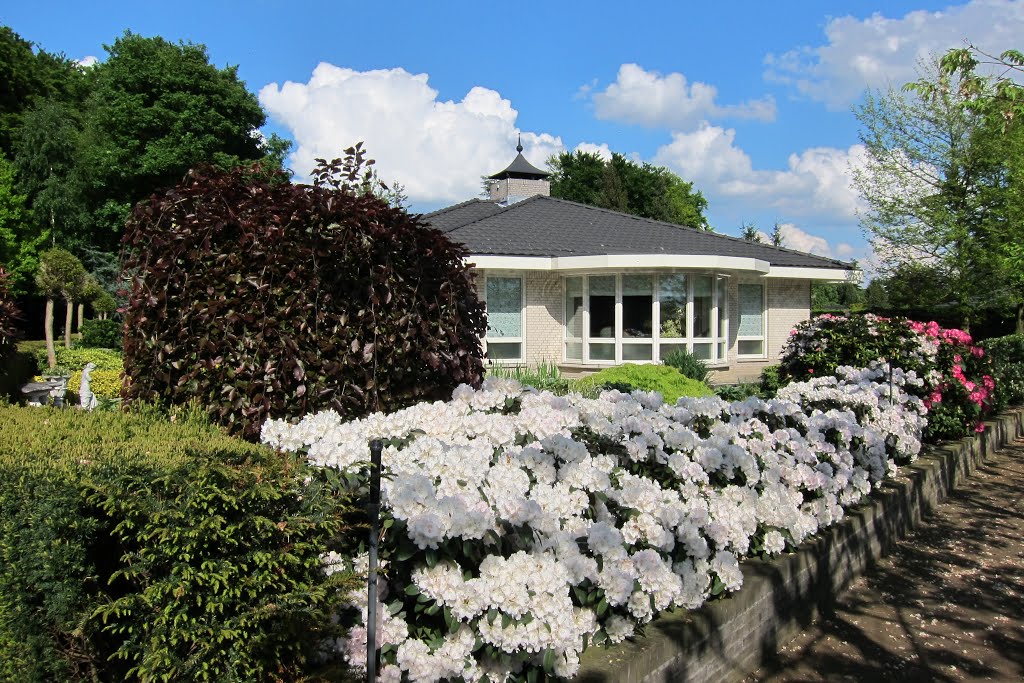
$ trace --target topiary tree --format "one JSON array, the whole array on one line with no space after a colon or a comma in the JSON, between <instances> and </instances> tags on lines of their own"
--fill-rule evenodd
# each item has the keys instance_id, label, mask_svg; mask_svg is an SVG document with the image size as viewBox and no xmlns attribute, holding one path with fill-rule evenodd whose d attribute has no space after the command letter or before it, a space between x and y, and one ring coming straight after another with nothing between
<instances>
[{"instance_id":1,"label":"topiary tree","mask_svg":"<svg viewBox=\"0 0 1024 683\"><path fill-rule=\"evenodd\" d=\"M91 302L93 310L101 320L105 320L113 313L117 310L117 304L115 298L110 294L104 290Z\"/></svg>"},{"instance_id":2,"label":"topiary tree","mask_svg":"<svg viewBox=\"0 0 1024 683\"><path fill-rule=\"evenodd\" d=\"M0 263L0 360L2 360L15 350L15 341L17 337L18 329L16 323L20 318L20 311L10 293L8 283L11 276Z\"/></svg>"},{"instance_id":3,"label":"topiary tree","mask_svg":"<svg viewBox=\"0 0 1024 683\"><path fill-rule=\"evenodd\" d=\"M192 171L179 186L138 205L126 228L123 259L126 273L134 273L125 316L126 399L180 405L198 398L216 421L231 431L255 439L267 417L294 417L329 408L349 417L398 408L423 400L447 399L459 383L479 384L483 373L481 342L486 326L483 306L477 299L464 248L368 192L363 151L356 146L344 160L320 163L313 186L291 184L282 172L253 168L224 172L208 169Z\"/></svg>"},{"instance_id":4,"label":"topiary tree","mask_svg":"<svg viewBox=\"0 0 1024 683\"><path fill-rule=\"evenodd\" d=\"M65 347L70 349L70 329L72 321L73 302L83 287L86 275L86 271L79 259L66 250L54 247L40 254L39 268L36 275L36 284L39 290L47 299L45 313L45 332L49 367L55 367L53 327L54 303L57 298L64 298L67 303L65 335Z\"/></svg>"},{"instance_id":5,"label":"topiary tree","mask_svg":"<svg viewBox=\"0 0 1024 683\"><path fill-rule=\"evenodd\" d=\"M87 274L83 283L79 296L75 302L77 305L76 332L81 333L82 324L84 319L84 312L85 304L95 300L105 293L98 281L92 274Z\"/></svg>"}]
</instances>

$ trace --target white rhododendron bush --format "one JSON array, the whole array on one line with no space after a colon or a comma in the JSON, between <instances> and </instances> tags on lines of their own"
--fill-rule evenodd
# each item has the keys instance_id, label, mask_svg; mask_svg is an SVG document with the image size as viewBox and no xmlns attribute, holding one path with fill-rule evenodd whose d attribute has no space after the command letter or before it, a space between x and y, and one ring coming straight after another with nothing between
<instances>
[{"instance_id":1,"label":"white rhododendron bush","mask_svg":"<svg viewBox=\"0 0 1024 683\"><path fill-rule=\"evenodd\" d=\"M352 472L365 471L370 439L384 440L382 494L382 589L377 641L381 648L383 681L518 680L574 676L587 645L622 641L661 611L674 607L695 609L711 598L742 587L740 557L777 554L843 518L845 508L858 502L901 463L916 458L925 421L923 402L904 391L921 380L897 370L891 383L881 368L841 369L837 375L789 385L769 402L754 398L730 404L718 398L684 399L667 406L657 394L605 392L599 400L537 392L509 380L488 379L480 390L460 386L450 402L425 403L397 412L346 422L330 411L310 416L297 423L267 421L262 434L264 442L288 451L304 451L313 463ZM365 666L366 627L359 624L341 644L353 666ZM328 571L348 567L365 573L365 556L350 559L330 554ZM366 595L350 598L366 623Z\"/></svg>"}]
</instances>

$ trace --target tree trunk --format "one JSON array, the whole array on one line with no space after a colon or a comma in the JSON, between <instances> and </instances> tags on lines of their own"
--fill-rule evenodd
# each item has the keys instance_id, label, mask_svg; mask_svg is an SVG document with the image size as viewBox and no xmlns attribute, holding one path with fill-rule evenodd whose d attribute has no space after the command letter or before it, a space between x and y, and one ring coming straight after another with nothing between
<instances>
[{"instance_id":1,"label":"tree trunk","mask_svg":"<svg viewBox=\"0 0 1024 683\"><path fill-rule=\"evenodd\" d=\"M53 368L56 364L53 329L54 317L54 300L51 298L47 298L45 312L45 324L44 322L48 364L49 368Z\"/></svg>"},{"instance_id":2,"label":"tree trunk","mask_svg":"<svg viewBox=\"0 0 1024 683\"><path fill-rule=\"evenodd\" d=\"M77 316L76 333L81 333L81 328L84 317L84 311L85 303L80 301L77 305Z\"/></svg>"},{"instance_id":3,"label":"tree trunk","mask_svg":"<svg viewBox=\"0 0 1024 683\"><path fill-rule=\"evenodd\" d=\"M66 303L66 314L64 336L64 342L65 348L70 349L71 347L71 331L73 320L74 305L72 301L68 300Z\"/></svg>"},{"instance_id":4,"label":"tree trunk","mask_svg":"<svg viewBox=\"0 0 1024 683\"><path fill-rule=\"evenodd\" d=\"M1016 309L1016 326L1015 331L1017 335L1024 334L1024 302L1018 302Z\"/></svg>"}]
</instances>

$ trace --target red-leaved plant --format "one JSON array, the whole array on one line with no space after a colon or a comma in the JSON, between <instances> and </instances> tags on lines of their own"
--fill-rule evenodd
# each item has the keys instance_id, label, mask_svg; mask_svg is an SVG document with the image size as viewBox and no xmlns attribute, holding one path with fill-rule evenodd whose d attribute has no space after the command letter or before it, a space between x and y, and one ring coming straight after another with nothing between
<instances>
[{"instance_id":1,"label":"red-leaved plant","mask_svg":"<svg viewBox=\"0 0 1024 683\"><path fill-rule=\"evenodd\" d=\"M480 339L487 329L484 308L477 298L463 248L401 209L391 207L369 192L362 149L347 149L345 159L319 163L313 185L292 184L284 174L255 167L222 172L209 168L194 170L178 186L137 205L128 223L123 245L124 267L132 275L130 300L125 309L125 399L180 405L198 399L217 423L254 440L267 417L292 418L327 408L352 417L378 410L392 410L425 400L446 399L460 382L478 386L483 374Z\"/></svg>"}]
</instances>

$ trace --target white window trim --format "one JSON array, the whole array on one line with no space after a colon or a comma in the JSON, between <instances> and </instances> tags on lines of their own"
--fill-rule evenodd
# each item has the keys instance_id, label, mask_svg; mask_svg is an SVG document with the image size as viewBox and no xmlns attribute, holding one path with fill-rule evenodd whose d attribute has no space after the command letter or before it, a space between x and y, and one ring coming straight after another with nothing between
<instances>
[{"instance_id":1,"label":"white window trim","mask_svg":"<svg viewBox=\"0 0 1024 683\"><path fill-rule=\"evenodd\" d=\"M724 302L720 302L718 283L721 279L729 280L730 275L720 272L671 270L647 272L595 272L567 273L562 275L562 325L563 331L561 361L568 365L599 366L613 366L628 362L642 364L663 362L661 351L661 344L684 347L692 354L694 344L709 344L711 348L711 358L705 361L710 368L719 368L729 366L729 333L730 327L727 283ZM692 334L694 309L693 290L696 276L708 276L712 278L712 337L696 338L691 336L666 338L662 340L660 336L661 304L660 278L672 274L686 275L686 335ZM625 338L622 334L623 276L627 274L642 274L652 276L652 336L648 338ZM590 338L590 277L615 277L615 334L613 338ZM576 338L568 336L568 316L566 288L568 279L580 276L583 286L582 337ZM622 352L624 346L650 344L652 355L652 360L633 360L623 359ZM590 344L598 344L614 347L614 360L594 359L590 356ZM568 358L566 351L566 342L579 342L582 347L582 359ZM725 315L724 337L717 334L719 328L718 315ZM725 357L718 358L719 344L724 342Z\"/></svg>"},{"instance_id":2,"label":"white window trim","mask_svg":"<svg viewBox=\"0 0 1024 683\"><path fill-rule=\"evenodd\" d=\"M521 335L516 337L494 337L493 342L498 343L518 343L520 352L518 358L509 358L493 359L488 357L488 338L486 332L482 340L485 362L492 365L521 365L525 362L526 354L526 340L528 336L526 325L526 274L513 272L506 273L500 272L485 272L484 277L483 298L486 311L487 303L487 280L491 278L514 279L520 279L520 325Z\"/></svg>"},{"instance_id":3,"label":"white window trim","mask_svg":"<svg viewBox=\"0 0 1024 683\"><path fill-rule=\"evenodd\" d=\"M761 315L761 333L759 336L751 335L737 335L736 354L738 360L763 360L767 359L767 332L768 320L767 289L766 282L739 282L737 286L737 304L739 309L740 303L739 287L744 286L757 286L761 287L762 298ZM744 354L740 353L740 341L761 341L761 354ZM740 309L738 315L743 315Z\"/></svg>"}]
</instances>

